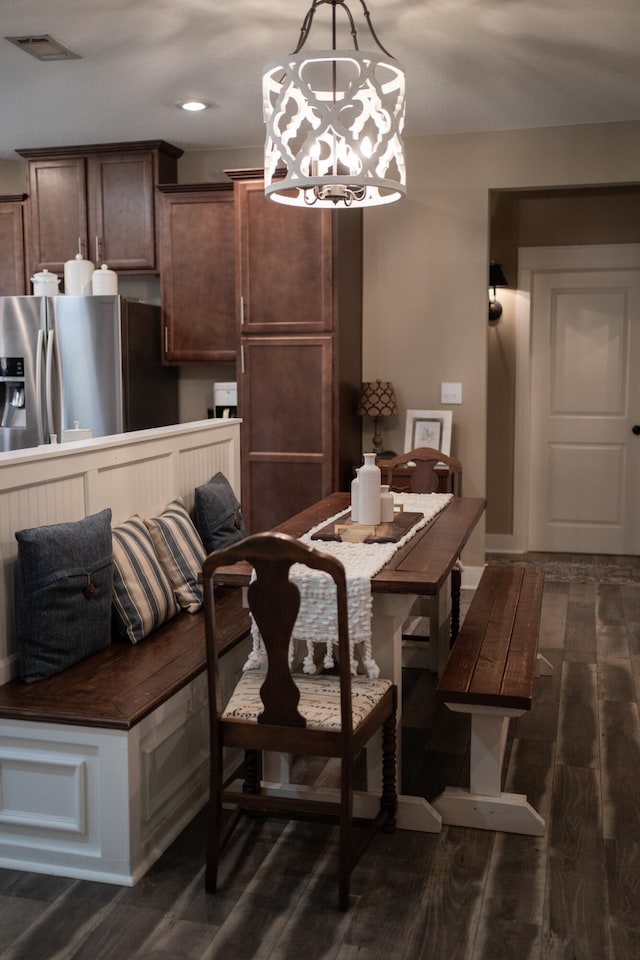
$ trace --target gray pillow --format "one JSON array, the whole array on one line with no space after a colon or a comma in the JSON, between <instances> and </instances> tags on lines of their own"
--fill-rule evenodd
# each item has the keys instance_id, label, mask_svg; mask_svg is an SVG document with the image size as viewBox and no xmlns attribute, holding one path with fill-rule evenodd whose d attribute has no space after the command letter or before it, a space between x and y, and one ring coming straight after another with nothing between
<instances>
[{"instance_id":1,"label":"gray pillow","mask_svg":"<svg viewBox=\"0 0 640 960\"><path fill-rule=\"evenodd\" d=\"M111 643L111 614L113 573L111 527L111 509L106 509L81 520L22 530L14 533L18 544L18 567L16 605L16 625L21 679L28 683L53 675Z\"/></svg>"},{"instance_id":2,"label":"gray pillow","mask_svg":"<svg viewBox=\"0 0 640 960\"><path fill-rule=\"evenodd\" d=\"M208 483L195 489L195 513L196 525L206 551L209 553L217 549L225 547L246 537L246 530L240 505L226 477L219 471Z\"/></svg>"}]
</instances>

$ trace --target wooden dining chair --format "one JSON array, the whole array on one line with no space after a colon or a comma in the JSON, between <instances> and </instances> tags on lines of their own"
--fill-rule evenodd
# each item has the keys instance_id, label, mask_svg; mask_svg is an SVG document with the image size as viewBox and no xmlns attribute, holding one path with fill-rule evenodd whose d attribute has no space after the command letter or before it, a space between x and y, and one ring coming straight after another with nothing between
<instances>
[{"instance_id":1,"label":"wooden dining chair","mask_svg":"<svg viewBox=\"0 0 640 960\"><path fill-rule=\"evenodd\" d=\"M208 892L216 892L219 855L243 812L271 814L286 818L331 821L339 826L338 862L340 911L348 908L351 873L378 828L390 833L395 829L396 793L396 721L397 689L391 681L351 675L345 569L339 561L282 533L259 533L209 555L203 565L210 727L210 813L205 886ZM263 641L267 657L267 670L245 670L226 705L221 705L216 636L214 577L217 568L246 560L255 570L248 591L248 604ZM336 583L338 675L307 675L291 673L288 660L289 645L300 604L299 588L288 578L292 564L302 564L330 575ZM260 789L260 760L262 750L340 759L340 788L335 802L310 798L268 795ZM373 819L353 818L354 758L374 734L382 729L382 786L379 810ZM245 780L241 791L226 789L223 783L223 752L226 746L245 750ZM232 803L235 808L223 832L222 827L222 805Z\"/></svg>"},{"instance_id":2,"label":"wooden dining chair","mask_svg":"<svg viewBox=\"0 0 640 960\"><path fill-rule=\"evenodd\" d=\"M435 470L437 463L443 463L449 467L449 480L451 491L457 496L461 496L462 480L462 463L457 459L446 455L440 451L429 447L420 447L403 454L401 454L386 462L386 481L393 490L393 471L399 466L414 463L415 467L409 475L411 491L417 493L429 493L438 491L439 478Z\"/></svg>"},{"instance_id":3,"label":"wooden dining chair","mask_svg":"<svg viewBox=\"0 0 640 960\"><path fill-rule=\"evenodd\" d=\"M386 463L386 481L389 485L390 490L394 490L393 473L397 467L411 463L416 465L410 474L410 483L411 493L430 493L438 491L439 477L435 470L437 464L442 463L449 467L449 487L454 496L462 496L462 462L431 447L420 447L395 457ZM459 560L451 572L451 621L450 644L454 643L458 633L460 624L460 600L462 568ZM413 639L427 640L429 636L412 634Z\"/></svg>"}]
</instances>

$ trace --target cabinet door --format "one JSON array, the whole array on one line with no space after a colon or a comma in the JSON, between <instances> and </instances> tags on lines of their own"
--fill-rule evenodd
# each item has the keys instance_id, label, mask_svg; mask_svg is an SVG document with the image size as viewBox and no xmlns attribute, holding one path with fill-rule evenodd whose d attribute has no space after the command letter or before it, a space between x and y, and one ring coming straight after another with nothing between
<instances>
[{"instance_id":1,"label":"cabinet door","mask_svg":"<svg viewBox=\"0 0 640 960\"><path fill-rule=\"evenodd\" d=\"M24 239L24 203L19 201L5 202L0 197L0 250L2 254L0 258L0 296L14 296L23 295L29 291L25 270Z\"/></svg>"},{"instance_id":2,"label":"cabinet door","mask_svg":"<svg viewBox=\"0 0 640 960\"><path fill-rule=\"evenodd\" d=\"M73 257L79 250L78 243L82 242L82 253L87 256L86 162L84 158L71 157L58 159L29 161L30 217L30 271L38 271L44 268L62 275L65 261Z\"/></svg>"},{"instance_id":3,"label":"cabinet door","mask_svg":"<svg viewBox=\"0 0 640 960\"><path fill-rule=\"evenodd\" d=\"M332 372L333 354L331 337L243 337L243 372L241 376L241 414L242 504L249 530L253 532L270 529L332 491Z\"/></svg>"},{"instance_id":4,"label":"cabinet door","mask_svg":"<svg viewBox=\"0 0 640 960\"><path fill-rule=\"evenodd\" d=\"M149 151L139 153L105 154L90 157L88 162L89 230L90 257L98 265L105 262L114 270L152 270L156 269L155 245L154 186L153 157Z\"/></svg>"},{"instance_id":5,"label":"cabinet door","mask_svg":"<svg viewBox=\"0 0 640 960\"><path fill-rule=\"evenodd\" d=\"M321 333L332 329L333 306L332 297L332 212L288 207L265 199L263 181L235 183L237 202L237 262L242 331L246 334Z\"/></svg>"},{"instance_id":6,"label":"cabinet door","mask_svg":"<svg viewBox=\"0 0 640 960\"><path fill-rule=\"evenodd\" d=\"M159 191L161 285L163 320L165 331L165 359L171 361L236 360L238 340L235 306L234 202L232 188L220 189L219 185L210 185L208 189L195 191L185 187L184 192L170 187L167 193Z\"/></svg>"}]
</instances>

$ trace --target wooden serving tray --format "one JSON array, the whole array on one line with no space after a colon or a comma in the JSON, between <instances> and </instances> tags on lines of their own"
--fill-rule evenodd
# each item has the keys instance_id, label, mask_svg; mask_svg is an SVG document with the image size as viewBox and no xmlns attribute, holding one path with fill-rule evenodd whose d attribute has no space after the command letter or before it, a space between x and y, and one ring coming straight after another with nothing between
<instances>
[{"instance_id":1,"label":"wooden serving tray","mask_svg":"<svg viewBox=\"0 0 640 960\"><path fill-rule=\"evenodd\" d=\"M334 541L353 540L368 543L376 543L397 542L417 523L424 518L422 513L402 511L396 514L393 521L381 523L373 527L366 528L358 524L353 524L350 513L346 515L338 521L330 523L316 532L311 536L312 540ZM343 538L341 528L348 528L352 526L355 534L358 529L362 532L361 536L351 537L347 536Z\"/></svg>"}]
</instances>

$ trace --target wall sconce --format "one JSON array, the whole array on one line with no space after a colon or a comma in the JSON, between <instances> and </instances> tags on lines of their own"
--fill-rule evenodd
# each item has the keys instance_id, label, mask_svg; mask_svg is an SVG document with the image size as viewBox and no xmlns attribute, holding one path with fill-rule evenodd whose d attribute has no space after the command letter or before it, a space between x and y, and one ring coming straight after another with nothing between
<instances>
[{"instance_id":1,"label":"wall sconce","mask_svg":"<svg viewBox=\"0 0 640 960\"><path fill-rule=\"evenodd\" d=\"M380 421L382 417L397 415L398 409L392 382L377 380L372 382L362 382L360 396L357 411L358 415L371 417L374 421L373 450L378 458L382 452L382 438L379 428Z\"/></svg>"},{"instance_id":2,"label":"wall sconce","mask_svg":"<svg viewBox=\"0 0 640 960\"><path fill-rule=\"evenodd\" d=\"M502 270L501 265L491 259L489 273L489 303L488 318L490 324L497 323L501 316L503 309L501 304L496 298L496 287L508 287L509 285Z\"/></svg>"}]
</instances>

